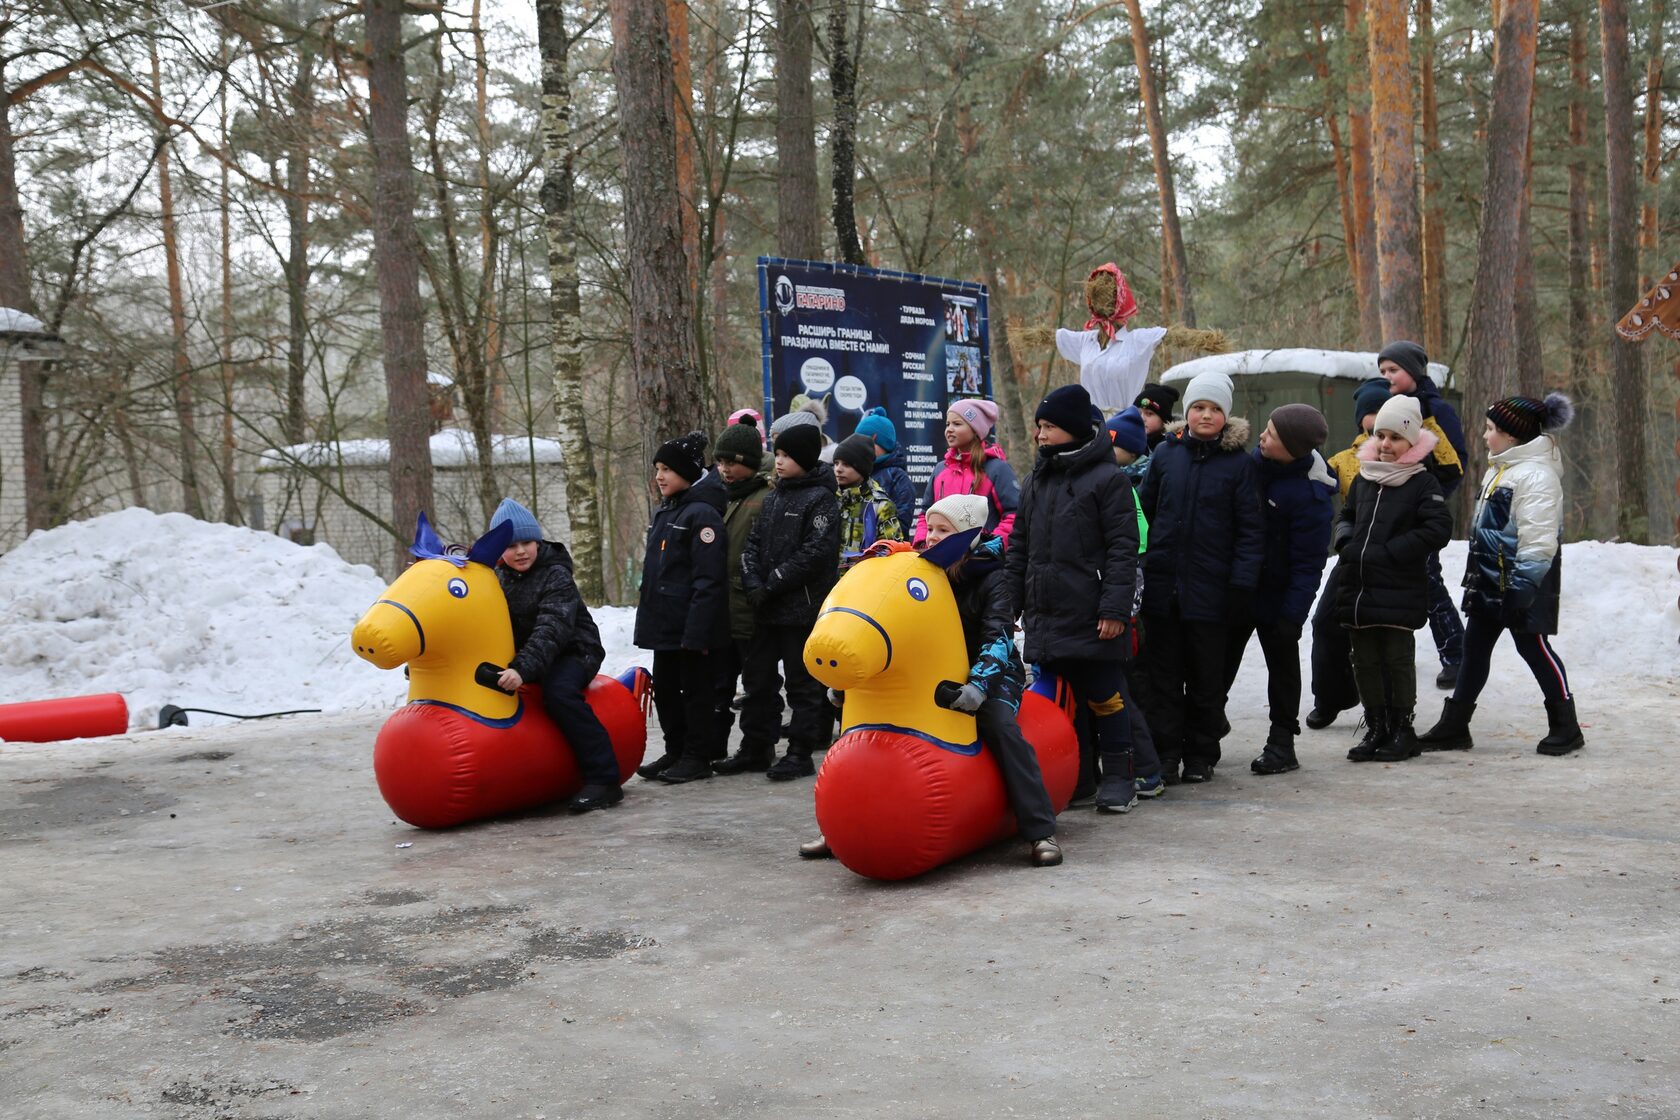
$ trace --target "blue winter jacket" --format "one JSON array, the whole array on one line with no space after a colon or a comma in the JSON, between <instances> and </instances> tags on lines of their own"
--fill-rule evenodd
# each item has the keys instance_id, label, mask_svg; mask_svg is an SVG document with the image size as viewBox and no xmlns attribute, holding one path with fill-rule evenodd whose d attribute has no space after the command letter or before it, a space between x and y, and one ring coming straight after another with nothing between
<instances>
[{"instance_id":1,"label":"blue winter jacket","mask_svg":"<svg viewBox=\"0 0 1680 1120\"><path fill-rule=\"evenodd\" d=\"M1522 633L1557 634L1561 588L1563 499L1561 481L1562 457L1553 438L1546 434L1491 456L1470 535L1463 604L1464 612L1493 620Z\"/></svg>"},{"instance_id":2,"label":"blue winter jacket","mask_svg":"<svg viewBox=\"0 0 1680 1120\"><path fill-rule=\"evenodd\" d=\"M1255 590L1259 583L1264 541L1257 468L1243 448L1250 431L1246 420L1231 417L1218 440L1206 441L1189 436L1182 421L1175 423L1153 453L1141 492L1142 508L1149 525L1149 545L1144 564L1143 613L1168 614L1176 600L1184 620L1226 623L1229 589Z\"/></svg>"},{"instance_id":3,"label":"blue winter jacket","mask_svg":"<svg viewBox=\"0 0 1680 1120\"><path fill-rule=\"evenodd\" d=\"M1255 604L1255 621L1265 624L1281 620L1300 624L1308 618L1327 560L1338 482L1316 450L1287 464L1267 460L1256 450L1252 454L1260 480L1265 529L1263 555Z\"/></svg>"},{"instance_id":4,"label":"blue winter jacket","mask_svg":"<svg viewBox=\"0 0 1680 1120\"><path fill-rule=\"evenodd\" d=\"M907 461L904 449L901 445L885 455L876 457L871 477L887 492L898 512L899 522L907 539L914 530L916 511L916 493L905 466Z\"/></svg>"},{"instance_id":5,"label":"blue winter jacket","mask_svg":"<svg viewBox=\"0 0 1680 1120\"><path fill-rule=\"evenodd\" d=\"M1461 465L1469 463L1465 435L1461 421L1456 411L1443 397L1440 391L1431 378L1426 376L1416 379L1416 388L1412 394L1418 401L1424 419L1433 418L1447 439ZM1462 465L1461 472L1455 477L1434 472L1446 495L1450 496L1463 480Z\"/></svg>"}]
</instances>

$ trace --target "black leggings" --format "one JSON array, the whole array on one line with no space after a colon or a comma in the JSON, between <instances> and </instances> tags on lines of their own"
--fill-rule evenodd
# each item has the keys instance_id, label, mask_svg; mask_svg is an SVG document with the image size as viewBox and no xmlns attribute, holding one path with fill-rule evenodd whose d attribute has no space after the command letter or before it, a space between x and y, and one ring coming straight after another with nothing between
<instances>
[{"instance_id":1,"label":"black leggings","mask_svg":"<svg viewBox=\"0 0 1680 1120\"><path fill-rule=\"evenodd\" d=\"M1502 623L1469 613L1466 618L1464 645L1464 659L1453 695L1455 701L1474 704L1488 680L1492 652L1499 636L1507 629ZM1572 698L1564 665L1551 646L1547 635L1511 630L1510 635L1517 650L1538 683L1547 702L1556 703Z\"/></svg>"}]
</instances>

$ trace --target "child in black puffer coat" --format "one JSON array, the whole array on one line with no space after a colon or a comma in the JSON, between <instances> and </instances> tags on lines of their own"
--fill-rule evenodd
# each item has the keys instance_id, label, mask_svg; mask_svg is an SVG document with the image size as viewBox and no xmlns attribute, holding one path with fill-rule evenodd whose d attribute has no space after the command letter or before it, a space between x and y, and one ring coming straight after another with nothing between
<instances>
[{"instance_id":1,"label":"child in black puffer coat","mask_svg":"<svg viewBox=\"0 0 1680 1120\"><path fill-rule=\"evenodd\" d=\"M721 654L730 641L728 604L727 539L723 518L728 496L717 473L705 469L705 436L698 431L662 444L655 454L655 483L664 500L655 511L649 527L634 637L636 646L654 651L654 702L665 741L665 755L637 772L674 785L710 777L715 740L713 702L713 652Z\"/></svg>"},{"instance_id":2,"label":"child in black puffer coat","mask_svg":"<svg viewBox=\"0 0 1680 1120\"><path fill-rule=\"evenodd\" d=\"M1424 427L1420 407L1412 397L1392 396L1377 413L1373 437L1360 447L1360 475L1353 483L1336 524L1338 619L1350 632L1356 682L1365 713L1366 735L1347 755L1351 761L1400 761L1420 753L1412 726L1416 698L1415 631L1427 624L1428 557L1450 540L1451 520L1441 485L1425 466L1438 438Z\"/></svg>"},{"instance_id":3,"label":"child in black puffer coat","mask_svg":"<svg viewBox=\"0 0 1680 1120\"><path fill-rule=\"evenodd\" d=\"M1264 541L1257 467L1244 448L1250 430L1246 420L1229 416L1235 394L1228 375L1210 372L1196 376L1185 389L1186 417L1156 448L1140 496L1150 527L1143 592L1143 642L1148 688L1144 703L1167 785L1181 780L1193 784L1211 780L1221 753L1220 742L1228 727L1224 717L1225 671L1229 628L1252 626Z\"/></svg>"},{"instance_id":4,"label":"child in black puffer coat","mask_svg":"<svg viewBox=\"0 0 1680 1120\"><path fill-rule=\"evenodd\" d=\"M743 685L749 696L763 696L769 710L754 720L743 719L742 752L773 751L775 743L749 742L747 724L779 727L778 664L782 669L791 717L787 753L766 771L770 780L785 781L814 774L813 753L828 746L834 716L823 687L807 670L803 651L822 603L838 577L840 521L835 474L829 464L820 460L822 432L811 424L786 427L774 440L776 482L752 528L742 559L741 582L755 615L756 630L743 666Z\"/></svg>"},{"instance_id":5,"label":"child in black puffer coat","mask_svg":"<svg viewBox=\"0 0 1680 1120\"><path fill-rule=\"evenodd\" d=\"M597 628L572 578L573 561L562 543L546 541L534 515L518 502L506 497L493 513L490 529L509 522L514 533L496 571L507 602L517 652L496 683L510 693L527 683L541 684L544 708L570 745L585 784L567 805L572 812L584 812L618 803L622 798L617 760L608 735L583 695L601 667L605 653Z\"/></svg>"}]
</instances>

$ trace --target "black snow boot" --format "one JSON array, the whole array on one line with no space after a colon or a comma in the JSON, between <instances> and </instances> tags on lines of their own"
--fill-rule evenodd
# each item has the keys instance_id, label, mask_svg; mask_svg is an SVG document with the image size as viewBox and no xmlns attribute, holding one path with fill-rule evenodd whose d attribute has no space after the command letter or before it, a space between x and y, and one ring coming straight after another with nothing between
<instances>
[{"instance_id":1,"label":"black snow boot","mask_svg":"<svg viewBox=\"0 0 1680 1120\"><path fill-rule=\"evenodd\" d=\"M675 765L680 758L680 753L667 752L657 759L642 766L637 769L637 774L643 778L651 780L657 778L668 769Z\"/></svg>"},{"instance_id":2,"label":"black snow boot","mask_svg":"<svg viewBox=\"0 0 1680 1120\"><path fill-rule=\"evenodd\" d=\"M785 755L768 768L766 775L771 781L785 781L811 776L816 772L812 759L813 748L811 744L795 745L791 743Z\"/></svg>"},{"instance_id":3,"label":"black snow boot","mask_svg":"<svg viewBox=\"0 0 1680 1120\"><path fill-rule=\"evenodd\" d=\"M1251 771L1258 775L1273 775L1289 772L1300 768L1294 750L1294 736L1299 733L1298 725L1287 726L1272 724L1261 755L1251 761Z\"/></svg>"},{"instance_id":4,"label":"black snow boot","mask_svg":"<svg viewBox=\"0 0 1680 1120\"><path fill-rule=\"evenodd\" d=\"M1444 701L1441 715L1433 727L1417 737L1419 745L1423 751L1465 750L1473 749L1473 741L1469 725L1476 708L1475 704L1449 698Z\"/></svg>"},{"instance_id":5,"label":"black snow boot","mask_svg":"<svg viewBox=\"0 0 1680 1120\"><path fill-rule=\"evenodd\" d=\"M1365 735L1347 754L1347 760L1355 762L1364 762L1373 760L1377 748L1389 735L1387 708L1366 708L1364 714Z\"/></svg>"},{"instance_id":6,"label":"black snow boot","mask_svg":"<svg viewBox=\"0 0 1680 1120\"><path fill-rule=\"evenodd\" d=\"M1399 762L1418 756L1421 752L1413 726L1413 714L1388 710L1388 735L1376 745L1372 755L1372 760L1386 762Z\"/></svg>"},{"instance_id":7,"label":"black snow boot","mask_svg":"<svg viewBox=\"0 0 1680 1120\"><path fill-rule=\"evenodd\" d=\"M1136 783L1132 771L1132 759L1129 753L1112 752L1102 755L1103 776L1095 796L1095 806L1099 811L1123 814L1129 812L1137 803Z\"/></svg>"},{"instance_id":8,"label":"black snow boot","mask_svg":"<svg viewBox=\"0 0 1680 1120\"><path fill-rule=\"evenodd\" d=\"M712 764L712 771L719 775L733 775L748 772L763 772L769 769L775 759L775 751L773 746L750 746L744 744L733 754Z\"/></svg>"},{"instance_id":9,"label":"black snow boot","mask_svg":"<svg viewBox=\"0 0 1680 1120\"><path fill-rule=\"evenodd\" d=\"M656 775L657 780L670 784L684 784L689 782L711 778L713 773L710 761L702 754L685 754L677 762Z\"/></svg>"},{"instance_id":10,"label":"black snow boot","mask_svg":"<svg viewBox=\"0 0 1680 1120\"><path fill-rule=\"evenodd\" d=\"M1575 702L1573 697L1565 700L1545 703L1550 733L1537 744L1538 753L1551 756L1559 756L1567 754L1584 746L1584 738L1576 717Z\"/></svg>"}]
</instances>

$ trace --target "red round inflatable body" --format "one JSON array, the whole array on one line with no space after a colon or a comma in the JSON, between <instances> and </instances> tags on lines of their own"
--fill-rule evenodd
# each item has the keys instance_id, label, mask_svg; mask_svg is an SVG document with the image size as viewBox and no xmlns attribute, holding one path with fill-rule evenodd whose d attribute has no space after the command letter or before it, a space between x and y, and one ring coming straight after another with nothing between
<instances>
[{"instance_id":1,"label":"red round inflatable body","mask_svg":"<svg viewBox=\"0 0 1680 1120\"><path fill-rule=\"evenodd\" d=\"M914 877L1013 834L1016 827L997 765L985 747L971 755L905 732L862 728L842 736L828 752L817 777L814 795L816 820L836 859L855 873L878 880L899 880ZM1078 777L1079 755L1076 731L1060 706L1034 691L1024 695L1018 716L1022 730L1036 752L1046 789L1057 814L1067 807Z\"/></svg>"},{"instance_id":2,"label":"red round inflatable body","mask_svg":"<svg viewBox=\"0 0 1680 1120\"><path fill-rule=\"evenodd\" d=\"M115 692L85 696L0 705L0 739L12 742L50 742L79 738L121 734L128 730L128 711L123 697Z\"/></svg>"},{"instance_id":3,"label":"red round inflatable body","mask_svg":"<svg viewBox=\"0 0 1680 1120\"><path fill-rule=\"evenodd\" d=\"M505 814L571 796L581 788L582 780L569 745L543 709L540 688L531 684L520 690L520 709L514 720L505 724L486 720L442 703L414 702L398 710L384 724L374 745L374 772L382 796L398 818L418 828L439 829ZM607 731L619 764L619 780L626 781L643 759L646 743L646 724L641 704L629 688L609 676L597 675L584 695Z\"/></svg>"}]
</instances>

